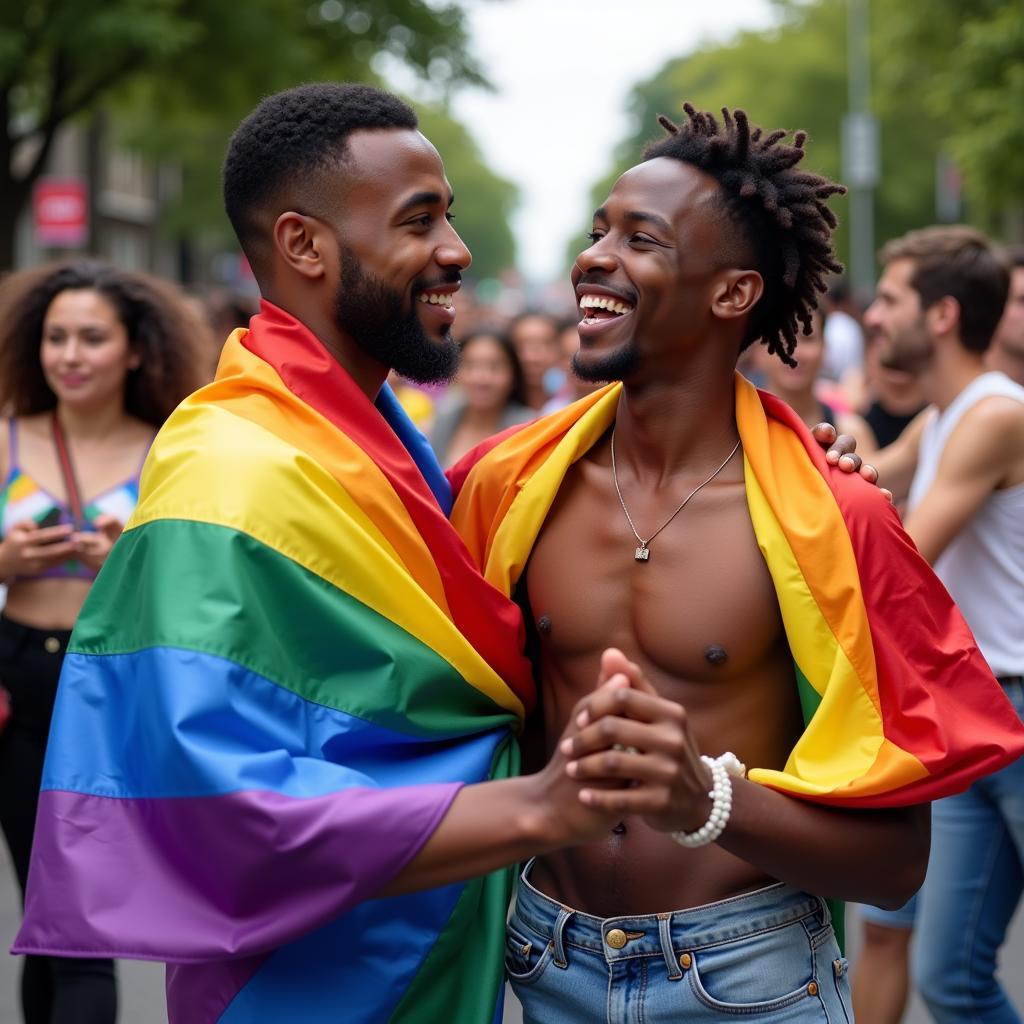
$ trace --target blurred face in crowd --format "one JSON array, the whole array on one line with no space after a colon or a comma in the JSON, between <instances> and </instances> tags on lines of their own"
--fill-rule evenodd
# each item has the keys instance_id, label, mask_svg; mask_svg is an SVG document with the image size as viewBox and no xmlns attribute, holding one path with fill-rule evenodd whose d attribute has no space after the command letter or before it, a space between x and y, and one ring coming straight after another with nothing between
<instances>
[{"instance_id":1,"label":"blurred face in crowd","mask_svg":"<svg viewBox=\"0 0 1024 1024\"><path fill-rule=\"evenodd\" d=\"M1013 267L1009 292L1006 306L993 338L993 347L1000 347L1019 357L1024 357L1024 267Z\"/></svg>"},{"instance_id":2,"label":"blurred face in crowd","mask_svg":"<svg viewBox=\"0 0 1024 1024\"><path fill-rule=\"evenodd\" d=\"M140 356L132 347L127 331L114 305L100 293L87 288L62 291L52 300L44 318L40 352L41 364L46 381L61 403L88 408L111 402L123 404L126 375L139 366Z\"/></svg>"},{"instance_id":3,"label":"blurred face in crowd","mask_svg":"<svg viewBox=\"0 0 1024 1024\"><path fill-rule=\"evenodd\" d=\"M458 349L451 332L462 271L471 264L470 253L450 223L448 209L454 197L437 150L418 131L406 130L355 132L350 140L341 210L335 229L338 250L339 278L334 313L338 326L367 354L412 380L426 382L451 378L458 361Z\"/></svg>"},{"instance_id":4,"label":"blurred face in crowd","mask_svg":"<svg viewBox=\"0 0 1024 1024\"><path fill-rule=\"evenodd\" d=\"M788 366L776 355L769 353L764 345L758 345L758 357L761 369L767 378L769 389L783 396L787 394L803 394L811 392L820 373L825 353L823 322L820 311L816 310L812 316L812 332L809 336L797 331L797 342L793 355L797 362L795 367Z\"/></svg>"},{"instance_id":5,"label":"blurred face in crowd","mask_svg":"<svg viewBox=\"0 0 1024 1024\"><path fill-rule=\"evenodd\" d=\"M928 329L926 312L922 307L920 295L911 284L915 265L910 259L896 259L887 265L878 285L875 299L864 315L864 325L878 346L878 358L883 367L910 372L918 372L928 366L934 358L934 342Z\"/></svg>"},{"instance_id":6,"label":"blurred face in crowd","mask_svg":"<svg viewBox=\"0 0 1024 1024\"><path fill-rule=\"evenodd\" d=\"M547 371L557 366L559 362L558 338L555 324L548 316L532 315L524 318L514 325L512 332L512 340L521 365L526 386L531 390L543 387L544 376Z\"/></svg>"},{"instance_id":7,"label":"blurred face in crowd","mask_svg":"<svg viewBox=\"0 0 1024 1024\"><path fill-rule=\"evenodd\" d=\"M475 411L486 412L501 410L509 402L515 383L515 372L509 354L500 341L493 336L482 334L471 339L463 346L458 377L458 382L465 394L469 407Z\"/></svg>"}]
</instances>

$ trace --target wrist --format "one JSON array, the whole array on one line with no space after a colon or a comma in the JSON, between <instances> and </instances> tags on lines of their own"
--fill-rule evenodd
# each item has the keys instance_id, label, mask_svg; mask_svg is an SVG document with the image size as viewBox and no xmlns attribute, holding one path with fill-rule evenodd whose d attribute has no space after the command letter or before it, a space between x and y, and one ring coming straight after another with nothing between
<instances>
[{"instance_id":1,"label":"wrist","mask_svg":"<svg viewBox=\"0 0 1024 1024\"><path fill-rule=\"evenodd\" d=\"M732 777L744 777L747 769L730 751L715 759L703 755L701 760L709 771L711 778L711 787L708 794L711 803L707 818L699 828L691 831L677 831L670 833L672 838L681 845L687 848L697 848L717 841L724 831L730 819L732 807Z\"/></svg>"},{"instance_id":2,"label":"wrist","mask_svg":"<svg viewBox=\"0 0 1024 1024\"><path fill-rule=\"evenodd\" d=\"M559 849L571 842L571 836L566 824L565 808L559 808L550 796L549 787L544 777L547 772L543 771L514 780L517 785L515 818L517 822L517 831L521 836L530 856Z\"/></svg>"}]
</instances>

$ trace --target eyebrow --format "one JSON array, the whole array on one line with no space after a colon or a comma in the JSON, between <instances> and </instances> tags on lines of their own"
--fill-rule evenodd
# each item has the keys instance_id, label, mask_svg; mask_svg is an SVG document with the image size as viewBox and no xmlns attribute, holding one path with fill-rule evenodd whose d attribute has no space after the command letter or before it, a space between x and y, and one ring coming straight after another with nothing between
<instances>
[{"instance_id":1,"label":"eyebrow","mask_svg":"<svg viewBox=\"0 0 1024 1024\"><path fill-rule=\"evenodd\" d=\"M421 191L410 196L401 206L397 212L399 216L416 207L430 205L435 205L443 202L444 198L440 193L432 191ZM446 209L452 205L455 197L453 192L449 192Z\"/></svg>"},{"instance_id":2,"label":"eyebrow","mask_svg":"<svg viewBox=\"0 0 1024 1024\"><path fill-rule=\"evenodd\" d=\"M669 234L672 234L672 227L668 222L656 214L640 211L629 211L624 214L624 218L628 221L636 223L648 223ZM607 211L605 207L600 207L594 213L594 219L608 220Z\"/></svg>"}]
</instances>

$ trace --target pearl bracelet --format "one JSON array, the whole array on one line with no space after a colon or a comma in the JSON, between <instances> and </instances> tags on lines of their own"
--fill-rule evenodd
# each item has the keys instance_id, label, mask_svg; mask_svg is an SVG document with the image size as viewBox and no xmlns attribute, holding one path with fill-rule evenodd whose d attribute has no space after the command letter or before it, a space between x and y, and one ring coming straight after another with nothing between
<instances>
[{"instance_id":1,"label":"pearl bracelet","mask_svg":"<svg viewBox=\"0 0 1024 1024\"><path fill-rule=\"evenodd\" d=\"M671 837L682 846L689 848L698 848L716 841L722 834L730 818L732 802L732 787L731 776L742 777L746 774L746 768L732 752L727 752L714 759L703 754L701 759L710 769L712 776L712 788L708 795L713 801L708 820L700 828L693 832L678 831L670 833Z\"/></svg>"}]
</instances>

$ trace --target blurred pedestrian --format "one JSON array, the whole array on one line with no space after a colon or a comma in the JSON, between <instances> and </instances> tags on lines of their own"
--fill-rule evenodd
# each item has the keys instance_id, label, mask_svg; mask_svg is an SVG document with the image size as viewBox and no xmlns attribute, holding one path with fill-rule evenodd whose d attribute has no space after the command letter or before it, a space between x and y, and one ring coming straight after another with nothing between
<instances>
[{"instance_id":1,"label":"blurred pedestrian","mask_svg":"<svg viewBox=\"0 0 1024 1024\"><path fill-rule=\"evenodd\" d=\"M987 368L1002 372L1019 384L1024 385L1024 245L1017 245L1009 248L1011 267L1010 288L1005 309L986 357Z\"/></svg>"},{"instance_id":2,"label":"blurred pedestrian","mask_svg":"<svg viewBox=\"0 0 1024 1024\"><path fill-rule=\"evenodd\" d=\"M862 417L851 411L835 408L820 398L816 390L825 354L822 314L816 309L811 313L812 331L811 335L797 334L793 356L797 365L787 365L761 347L757 351L759 365L765 380L765 386L789 405L810 429L820 422L830 422L840 434L850 434L857 439L859 453L868 458L876 449L877 445L871 429Z\"/></svg>"},{"instance_id":3,"label":"blurred pedestrian","mask_svg":"<svg viewBox=\"0 0 1024 1024\"><path fill-rule=\"evenodd\" d=\"M558 370L560 359L557 324L553 317L540 312L525 312L512 320L508 329L508 333L521 365L524 381L523 397L527 406L538 412L559 388Z\"/></svg>"},{"instance_id":4,"label":"blurred pedestrian","mask_svg":"<svg viewBox=\"0 0 1024 1024\"><path fill-rule=\"evenodd\" d=\"M837 277L832 280L825 298L825 321L824 330L825 354L822 370L822 375L854 391L863 372L864 350L863 332L859 318L859 312L853 300L846 277Z\"/></svg>"},{"instance_id":5,"label":"blurred pedestrian","mask_svg":"<svg viewBox=\"0 0 1024 1024\"><path fill-rule=\"evenodd\" d=\"M1024 718L1024 635L1020 630L1024 592L1024 389L1001 372L986 371L985 355L1006 305L1010 275L993 246L981 233L964 226L940 226L912 232L882 249L884 269L875 301L865 315L865 326L878 337L881 364L916 375L932 408L874 461L888 486L908 498L907 530L961 609L986 660L1020 716ZM1019 761L934 804L931 859L916 911L918 938L914 966L918 989L938 1024L972 1021L1006 1024L1020 1019L996 977L997 955L1021 896L1024 865L1024 761ZM855 1007L860 1018L881 1024L900 1020L907 987L907 950L916 910L912 903L893 913L865 907L865 945L855 981Z\"/></svg>"},{"instance_id":6,"label":"blurred pedestrian","mask_svg":"<svg viewBox=\"0 0 1024 1024\"><path fill-rule=\"evenodd\" d=\"M523 372L514 348L508 336L497 330L481 329L465 337L460 344L461 358L455 387L439 402L430 437L432 447L441 465L450 465L481 442L510 426L528 421L537 414L523 402Z\"/></svg>"},{"instance_id":7,"label":"blurred pedestrian","mask_svg":"<svg viewBox=\"0 0 1024 1024\"><path fill-rule=\"evenodd\" d=\"M204 339L204 327L172 286L97 262L83 261L11 275L0 286L0 407L9 418L0 423L0 576L8 585L7 602L0 620L0 680L9 697L10 718L0 736L0 822L24 897L45 750L61 666L72 629L88 590L136 503L141 466L157 428L197 381L195 347ZM26 1024L112 1024L117 1013L113 961L29 956L23 964L21 994Z\"/></svg>"},{"instance_id":8,"label":"blurred pedestrian","mask_svg":"<svg viewBox=\"0 0 1024 1024\"><path fill-rule=\"evenodd\" d=\"M577 319L571 319L561 322L558 331L558 341L560 360L557 369L560 386L544 406L541 412L545 415L560 409L591 393L602 385L597 382L584 380L575 373L572 367L573 359L579 350L580 344Z\"/></svg>"}]
</instances>

